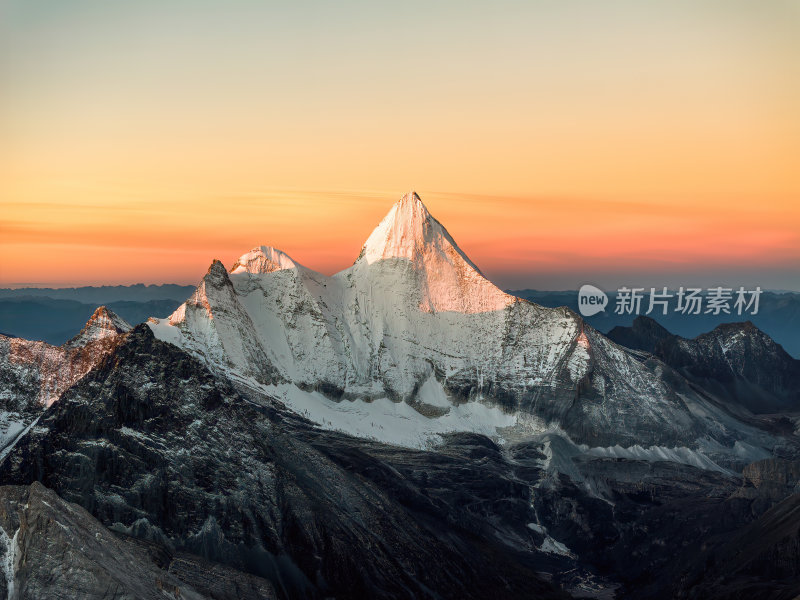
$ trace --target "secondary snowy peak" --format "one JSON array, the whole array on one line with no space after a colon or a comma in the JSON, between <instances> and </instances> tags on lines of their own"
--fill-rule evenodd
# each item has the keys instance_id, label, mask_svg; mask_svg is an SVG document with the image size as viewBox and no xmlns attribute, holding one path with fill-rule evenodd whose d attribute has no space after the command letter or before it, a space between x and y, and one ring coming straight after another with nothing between
<instances>
[{"instance_id":1,"label":"secondary snowy peak","mask_svg":"<svg viewBox=\"0 0 800 600\"><path fill-rule=\"evenodd\" d=\"M275 370L261 343L257 330L244 305L239 301L244 299L237 291L224 265L215 259L193 294L166 319L149 318L147 324L158 338L180 346L195 355L204 357L226 372L236 372L241 375L250 376L260 383L278 381Z\"/></svg>"},{"instance_id":2,"label":"secondary snowy peak","mask_svg":"<svg viewBox=\"0 0 800 600\"><path fill-rule=\"evenodd\" d=\"M207 312L209 318L213 319L212 306L208 296L214 294L214 290L225 290L229 292L227 295L233 295L231 283L226 269L221 261L214 259L206 274L190 298L170 315L169 320L169 325L176 325L185 321L186 317L187 307L194 309L199 309Z\"/></svg>"},{"instance_id":3,"label":"secondary snowy peak","mask_svg":"<svg viewBox=\"0 0 800 600\"><path fill-rule=\"evenodd\" d=\"M384 261L409 261L417 275L417 281L422 293L418 308L426 312L437 312L450 311L465 313L475 313L501 310L514 303L515 299L498 288L484 277L476 266L458 246L446 229L432 216L415 192L409 192L398 201L369 237L364 245L356 265L375 265Z\"/></svg>"},{"instance_id":4,"label":"secondary snowy peak","mask_svg":"<svg viewBox=\"0 0 800 600\"><path fill-rule=\"evenodd\" d=\"M266 274L281 270L289 269L293 269L298 266L288 255L281 251L272 247L264 246L259 246L241 256L235 263L231 269L232 274L244 273L257 274Z\"/></svg>"},{"instance_id":5,"label":"secondary snowy peak","mask_svg":"<svg viewBox=\"0 0 800 600\"><path fill-rule=\"evenodd\" d=\"M61 346L53 346L40 341L31 341L19 338L10 338L0 335L0 380L6 384L1 398L5 403L4 411L19 413L24 423L27 417L34 418L20 403L26 398L35 398L37 405L50 406L71 386L92 369L115 349L132 329L131 325L102 305L94 313L79 334ZM3 432L0 426L0 445L2 445Z\"/></svg>"},{"instance_id":6,"label":"secondary snowy peak","mask_svg":"<svg viewBox=\"0 0 800 600\"><path fill-rule=\"evenodd\" d=\"M648 317L639 316L630 328L615 327L608 336L618 343L650 352L707 391L714 394L729 406L738 404L757 414L797 411L800 407L800 361L793 358L771 338L750 322L722 324L710 332L688 339L672 334Z\"/></svg>"},{"instance_id":7,"label":"secondary snowy peak","mask_svg":"<svg viewBox=\"0 0 800 600\"><path fill-rule=\"evenodd\" d=\"M105 306L101 306L96 309L79 334L67 342L64 346L72 347L84 346L94 341L115 337L121 334L129 332L132 328L130 324Z\"/></svg>"}]
</instances>

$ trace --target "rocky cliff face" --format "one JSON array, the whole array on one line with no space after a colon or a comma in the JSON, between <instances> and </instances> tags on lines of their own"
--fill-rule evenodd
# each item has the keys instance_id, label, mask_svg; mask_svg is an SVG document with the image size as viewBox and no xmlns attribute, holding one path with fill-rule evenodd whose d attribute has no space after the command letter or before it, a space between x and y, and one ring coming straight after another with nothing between
<instances>
[{"instance_id":1,"label":"rocky cliff face","mask_svg":"<svg viewBox=\"0 0 800 600\"><path fill-rule=\"evenodd\" d=\"M79 334L61 346L52 346L43 342L32 341L0 335L0 373L3 378L4 399L15 396L35 399L38 404L48 406L57 400L61 394L114 349L123 335L132 329L130 325L104 306L95 311Z\"/></svg>"},{"instance_id":2,"label":"rocky cliff face","mask_svg":"<svg viewBox=\"0 0 800 600\"><path fill-rule=\"evenodd\" d=\"M0 486L0 564L2 564L0 598L7 599L82 598L89 600L138 600L171 598L233 600L240 598L267 600L276 596L268 581L216 565L205 563L200 557L185 554L176 556L162 550L155 552L140 542L112 533L81 507L64 501L52 491L35 482L29 486Z\"/></svg>"},{"instance_id":3,"label":"rocky cliff face","mask_svg":"<svg viewBox=\"0 0 800 600\"><path fill-rule=\"evenodd\" d=\"M394 468L362 451L349 437L323 433L279 407L260 409L179 349L154 339L148 328L140 325L104 363L68 391L12 449L0 466L1 481L21 483L40 481L66 499L82 505L105 524L119 531L271 580L283 597L323 597L380 598L437 595L443 597L480 598L501 589L507 597L558 597L558 593L534 573L535 555L520 555L497 538L482 520L465 508L436 501L409 485ZM525 486L518 487L518 510L528 511ZM486 469L486 476L495 478L507 493L515 486ZM519 533L537 553L535 536L523 527ZM469 473L469 460L455 460Z\"/></svg>"},{"instance_id":4,"label":"rocky cliff face","mask_svg":"<svg viewBox=\"0 0 800 600\"><path fill-rule=\"evenodd\" d=\"M794 359L769 337L749 322L720 325L712 331L691 340L673 335L648 317L638 317L630 328L615 327L608 336L622 345L652 353L709 393L732 405L739 405L756 414L800 410L800 360Z\"/></svg>"},{"instance_id":5,"label":"rocky cliff face","mask_svg":"<svg viewBox=\"0 0 800 600\"><path fill-rule=\"evenodd\" d=\"M735 495L739 497L752 498L759 498L771 504L781 500L792 494L800 493L800 462L777 459L765 459L746 465L742 472L742 485Z\"/></svg>"},{"instance_id":6,"label":"rocky cliff face","mask_svg":"<svg viewBox=\"0 0 800 600\"><path fill-rule=\"evenodd\" d=\"M0 422L0 454L28 427L38 418L44 408L53 404L70 387L113 351L132 327L105 307L99 307L78 335L61 346L52 346L43 342L27 340L0 335L0 408L2 415Z\"/></svg>"},{"instance_id":7,"label":"rocky cliff face","mask_svg":"<svg viewBox=\"0 0 800 600\"><path fill-rule=\"evenodd\" d=\"M693 566L687 573L676 592L676 597L682 598L719 600L723 599L742 600L753 598L796 598L800 592L800 494L794 494L778 504L733 535L727 536L708 545Z\"/></svg>"},{"instance_id":8,"label":"rocky cliff face","mask_svg":"<svg viewBox=\"0 0 800 600\"><path fill-rule=\"evenodd\" d=\"M4 598L79 597L97 599L150 599L163 598L165 592L188 598L201 598L178 580L155 567L119 540L82 508L65 502L37 482L28 487L0 486L0 539L3 543Z\"/></svg>"}]
</instances>

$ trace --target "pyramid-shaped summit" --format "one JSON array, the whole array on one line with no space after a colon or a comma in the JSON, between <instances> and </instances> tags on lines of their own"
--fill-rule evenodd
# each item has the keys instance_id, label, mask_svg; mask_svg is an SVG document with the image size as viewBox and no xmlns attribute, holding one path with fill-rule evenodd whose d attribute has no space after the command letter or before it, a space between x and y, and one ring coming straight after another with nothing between
<instances>
[{"instance_id":1,"label":"pyramid-shaped summit","mask_svg":"<svg viewBox=\"0 0 800 600\"><path fill-rule=\"evenodd\" d=\"M362 255L369 263L388 258L405 258L413 260L422 247L433 244L441 248L451 246L473 269L478 269L460 249L447 231L430 213L416 192L412 191L403 196L391 209L365 242Z\"/></svg>"},{"instance_id":2,"label":"pyramid-shaped summit","mask_svg":"<svg viewBox=\"0 0 800 600\"><path fill-rule=\"evenodd\" d=\"M432 217L418 195L412 191L403 196L391 209L365 242L362 254L363 258L369 263L384 259L399 258L413 259L419 247L425 243L426 238L433 238Z\"/></svg>"},{"instance_id":3,"label":"pyramid-shaped summit","mask_svg":"<svg viewBox=\"0 0 800 600\"><path fill-rule=\"evenodd\" d=\"M131 330L132 326L126 321L105 306L101 306L96 309L82 329L80 333L67 342L65 346L72 347L76 347L83 346L91 342L103 339L115 337Z\"/></svg>"},{"instance_id":4,"label":"pyramid-shaped summit","mask_svg":"<svg viewBox=\"0 0 800 600\"><path fill-rule=\"evenodd\" d=\"M514 301L513 297L505 293L485 278L477 267L458 246L446 229L430 214L417 193L412 191L403 196L393 207L368 238L356 263L371 265L392 259L411 263L416 276L416 282L402 281L398 285L413 285L421 289L419 308L426 312L445 312L475 313L502 310Z\"/></svg>"}]
</instances>

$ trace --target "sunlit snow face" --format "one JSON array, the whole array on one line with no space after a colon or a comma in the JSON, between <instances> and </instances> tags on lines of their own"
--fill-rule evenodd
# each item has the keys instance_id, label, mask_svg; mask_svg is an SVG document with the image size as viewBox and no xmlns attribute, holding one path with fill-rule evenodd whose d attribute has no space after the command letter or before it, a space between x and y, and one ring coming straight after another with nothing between
<instances>
[{"instance_id":1,"label":"sunlit snow face","mask_svg":"<svg viewBox=\"0 0 800 600\"><path fill-rule=\"evenodd\" d=\"M232 267L230 272L233 274L245 273L258 274L265 274L281 270L295 268L297 265L288 255L281 251L271 247L265 246L260 246L241 256Z\"/></svg>"},{"instance_id":2,"label":"sunlit snow face","mask_svg":"<svg viewBox=\"0 0 800 600\"><path fill-rule=\"evenodd\" d=\"M425 313L450 312L470 314L503 310L514 302L514 298L506 294L486 279L458 246L443 226L431 216L418 196L412 192L404 196L391 210L369 237L364 246L358 261L370 266L383 261L397 260L409 262L418 280L413 283L419 287L420 297L418 308Z\"/></svg>"}]
</instances>

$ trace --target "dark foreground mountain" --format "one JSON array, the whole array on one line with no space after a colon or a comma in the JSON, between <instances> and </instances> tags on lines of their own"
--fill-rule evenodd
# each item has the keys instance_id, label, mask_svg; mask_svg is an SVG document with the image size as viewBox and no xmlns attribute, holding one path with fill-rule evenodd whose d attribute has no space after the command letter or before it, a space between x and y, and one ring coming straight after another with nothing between
<instances>
[{"instance_id":1,"label":"dark foreground mountain","mask_svg":"<svg viewBox=\"0 0 800 600\"><path fill-rule=\"evenodd\" d=\"M791 357L767 335L749 322L720 325L710 332L689 340L672 334L651 318L641 316L636 318L630 328L616 327L609 332L608 337L625 346L651 353L678 371L697 385L727 403L742 406L755 414L800 411L800 361Z\"/></svg>"},{"instance_id":2,"label":"dark foreground mountain","mask_svg":"<svg viewBox=\"0 0 800 600\"><path fill-rule=\"evenodd\" d=\"M320 433L287 412L255 406L179 349L154 339L148 328L141 326L101 366L68 391L11 450L0 468L2 482L24 484L39 481L67 500L83 505L102 522L117 530L267 578L287 597L423 597L482 598L501 591L505 597L559 597L555 590L534 572L535 561L496 538L493 527L466 509L437 502L407 483L401 474L363 452L350 439L330 434L319 440ZM472 468L464 457L462 474L478 480L481 471L488 477L478 488L489 495L505 490L503 501L518 505L517 511L529 512L528 491L478 465ZM535 547L535 533L520 526L519 541ZM460 497L471 500L467 488Z\"/></svg>"},{"instance_id":3,"label":"dark foreground mountain","mask_svg":"<svg viewBox=\"0 0 800 600\"><path fill-rule=\"evenodd\" d=\"M800 494L794 494L772 508L752 523L735 534L722 540L713 540L705 554L705 565L702 570L697 564L694 570L689 571L681 591L684 597L700 600L767 598L792 600L800 595Z\"/></svg>"},{"instance_id":4,"label":"dark foreground mountain","mask_svg":"<svg viewBox=\"0 0 800 600\"><path fill-rule=\"evenodd\" d=\"M87 600L162 599L166 597L196 600L211 598L218 600L250 600L275 598L274 590L268 581L206 561L189 553L171 553L138 540L112 533L81 507L64 501L52 491L37 483L27 486L0 486L0 558L4 567L1 573L3 588L0 593L3 598L82 598Z\"/></svg>"},{"instance_id":5,"label":"dark foreground mountain","mask_svg":"<svg viewBox=\"0 0 800 600\"><path fill-rule=\"evenodd\" d=\"M706 582L707 539L721 544L742 535L766 511L793 491L787 482L798 468L779 460L750 469L746 486L733 474L673 463L594 457L571 451L562 437L550 436L501 448L483 435L452 434L434 451L404 449L321 430L277 404L258 405L182 351L155 338L141 325L86 377L69 389L7 453L0 466L0 482L26 485L39 482L88 511L133 551L151 557L128 564L101 562L103 552L117 553L116 546L90 553L64 554L77 543L71 538L38 536L42 561L56 569L63 556L87 564L76 570L99 570L123 588L133 581L159 581L207 595L196 568L182 568L186 561L205 561L241 587L267 580L280 598L404 598L567 597L556 588L596 597L669 598L680 591L690 573L700 586ZM12 569L15 586L43 575ZM750 579L768 588L770 578L749 574ZM81 516L82 529L96 533ZM14 524L5 532L13 539ZM36 592L25 597L50 597Z\"/></svg>"}]
</instances>

